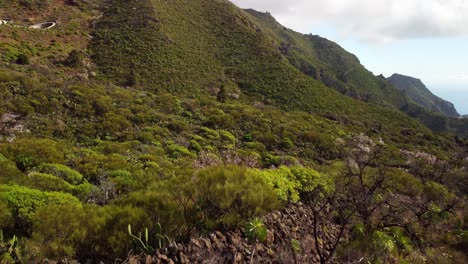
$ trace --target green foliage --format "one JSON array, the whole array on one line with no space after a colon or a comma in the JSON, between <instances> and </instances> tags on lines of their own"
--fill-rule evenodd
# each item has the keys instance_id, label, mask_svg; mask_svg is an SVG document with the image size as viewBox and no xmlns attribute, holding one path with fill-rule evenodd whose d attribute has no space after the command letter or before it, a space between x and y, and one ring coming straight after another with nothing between
<instances>
[{"instance_id":1,"label":"green foliage","mask_svg":"<svg viewBox=\"0 0 468 264\"><path fill-rule=\"evenodd\" d=\"M28 179L25 180L24 185L34 189L38 189L44 191L63 192L72 194L84 202L89 196L93 187L92 185L86 182L78 185L73 185L64 180L63 179L51 174L33 172L28 175Z\"/></svg>"},{"instance_id":2,"label":"green foliage","mask_svg":"<svg viewBox=\"0 0 468 264\"><path fill-rule=\"evenodd\" d=\"M291 242L291 246L295 254L299 253L302 249L301 245L299 241L295 239L292 239Z\"/></svg>"},{"instance_id":3,"label":"green foliage","mask_svg":"<svg viewBox=\"0 0 468 264\"><path fill-rule=\"evenodd\" d=\"M72 50L69 54L65 61L64 60L64 65L69 66L67 67L77 68L83 66L84 56L81 51L77 50Z\"/></svg>"},{"instance_id":4,"label":"green foliage","mask_svg":"<svg viewBox=\"0 0 468 264\"><path fill-rule=\"evenodd\" d=\"M260 218L255 218L250 221L247 222L245 229L245 234L247 238L249 241L254 243L258 242L262 242L266 240L267 236L267 229L266 227Z\"/></svg>"},{"instance_id":5,"label":"green foliage","mask_svg":"<svg viewBox=\"0 0 468 264\"><path fill-rule=\"evenodd\" d=\"M231 165L233 166L207 168L198 172L196 185L199 192L198 202L204 214L207 218L207 227L212 228L218 225L228 226L234 226L251 217L263 214L277 207L278 205L277 199L272 187L269 186L259 174L249 173L247 169Z\"/></svg>"},{"instance_id":6,"label":"green foliage","mask_svg":"<svg viewBox=\"0 0 468 264\"><path fill-rule=\"evenodd\" d=\"M42 192L38 190L35 190L24 187L13 185L0 185L0 201L6 203L15 220L15 231L23 233L27 233L31 232L32 220L37 209L44 205L51 204L81 205L81 203L74 197L68 194L57 192Z\"/></svg>"},{"instance_id":7,"label":"green foliage","mask_svg":"<svg viewBox=\"0 0 468 264\"><path fill-rule=\"evenodd\" d=\"M404 258L430 245L442 245L447 248L465 245L464 224L455 222L463 205L466 181L466 140L432 132L397 109L401 109L436 131L468 131L466 121L447 119L429 112L406 99L383 79L375 77L361 66L358 60L335 44L317 36L303 35L283 28L268 14L240 10L227 1L192 0L188 1L118 0L98 8L100 1L67 1L48 8L48 1L0 1L3 14L15 16L49 14L63 22L52 30L31 30L27 28L2 26L0 49L0 62L0 112L2 141L0 147L0 227L8 238L18 234L27 254L26 263L41 263L45 258L55 261L74 259L108 262L128 258L128 252L139 248L132 244L127 228L145 231L140 238L146 248L164 247L172 236L179 242L215 229L228 230L244 226L246 220L261 216L290 202L302 202L327 209L319 214L319 224L325 223L322 232L328 233L330 224L341 225L351 215L346 231L354 225L354 233L340 243L339 248L350 248L355 252L341 262L358 262L362 256L371 261L390 261L397 256ZM362 183L346 170L346 163L336 160L344 154L336 140L361 133L383 140L390 151L370 161L363 174ZM400 149L428 153L448 162L446 171L428 164L420 172L438 176L421 181L400 154ZM35 65L12 63L22 54ZM298 252L298 241L291 240L292 250ZM237 164L229 166L211 167L219 164ZM94 22L103 11L103 17Z\"/></svg>"},{"instance_id":8,"label":"green foliage","mask_svg":"<svg viewBox=\"0 0 468 264\"><path fill-rule=\"evenodd\" d=\"M134 241L133 242L139 250L140 251L146 254L151 254L154 250L154 248L150 246L149 241L149 235L148 228L145 228L144 236L142 238L142 234L140 231L138 234L138 236L137 236L132 233L132 229L130 223L128 226L128 233L132 239Z\"/></svg>"},{"instance_id":9,"label":"green foliage","mask_svg":"<svg viewBox=\"0 0 468 264\"><path fill-rule=\"evenodd\" d=\"M22 173L17 168L15 163L6 159L5 157L1 156L0 157L0 183L4 183L15 182L19 180L23 177Z\"/></svg>"},{"instance_id":10,"label":"green foliage","mask_svg":"<svg viewBox=\"0 0 468 264\"><path fill-rule=\"evenodd\" d=\"M395 242L394 241L392 237L380 231L375 231L372 236L372 241L376 249L384 254L388 254L393 252L396 248Z\"/></svg>"},{"instance_id":11,"label":"green foliage","mask_svg":"<svg viewBox=\"0 0 468 264\"><path fill-rule=\"evenodd\" d=\"M73 258L76 254L77 247L82 239L86 239L85 224L84 212L81 204L75 203L68 203L56 204L52 203L39 208L32 218L33 228L32 238L28 243L29 248L28 257L38 259L45 258L54 259Z\"/></svg>"},{"instance_id":12,"label":"green foliage","mask_svg":"<svg viewBox=\"0 0 468 264\"><path fill-rule=\"evenodd\" d=\"M4 237L3 231L0 228L0 263L22 263L22 258L21 251L18 238L15 236L8 240Z\"/></svg>"},{"instance_id":13,"label":"green foliage","mask_svg":"<svg viewBox=\"0 0 468 264\"><path fill-rule=\"evenodd\" d=\"M277 169L263 170L265 171L256 170L250 171L253 173L259 174L275 191L278 196L278 198L284 201L296 203L300 200L301 196L318 190L321 195L325 195L331 193L334 189L333 179L322 175L316 171L312 169L296 166L289 168L283 166Z\"/></svg>"},{"instance_id":14,"label":"green foliage","mask_svg":"<svg viewBox=\"0 0 468 264\"><path fill-rule=\"evenodd\" d=\"M40 172L51 174L62 179L67 182L73 185L78 185L82 183L83 183L83 176L78 172L64 165L58 164L44 164L38 167L38 168Z\"/></svg>"},{"instance_id":15,"label":"green foliage","mask_svg":"<svg viewBox=\"0 0 468 264\"><path fill-rule=\"evenodd\" d=\"M173 143L169 143L167 147L167 150L169 154L172 158L191 157L192 157L195 155L189 151L186 147L178 145Z\"/></svg>"},{"instance_id":16,"label":"green foliage","mask_svg":"<svg viewBox=\"0 0 468 264\"><path fill-rule=\"evenodd\" d=\"M137 236L132 233L132 228L130 224L128 226L128 233L132 239L135 246L136 246L137 250L143 253L147 254L151 254L155 251L155 247L151 245L152 241L150 243L150 235L147 227L144 230L144 235L139 231ZM172 240L166 235L162 234L162 227L160 223L157 223L155 227L156 231L155 230L155 235L157 242L156 247L161 248L166 245L172 243Z\"/></svg>"},{"instance_id":17,"label":"green foliage","mask_svg":"<svg viewBox=\"0 0 468 264\"><path fill-rule=\"evenodd\" d=\"M14 219L13 215L9 209L7 203L4 201L0 200L0 230L8 230L13 228L14 226Z\"/></svg>"},{"instance_id":18,"label":"green foliage","mask_svg":"<svg viewBox=\"0 0 468 264\"><path fill-rule=\"evenodd\" d=\"M55 141L46 139L33 139L25 138L16 140L13 144L9 144L0 146L0 150L10 159L16 163L19 169L24 170L30 169L39 165L43 163L63 163L65 150L63 145Z\"/></svg>"}]
</instances>

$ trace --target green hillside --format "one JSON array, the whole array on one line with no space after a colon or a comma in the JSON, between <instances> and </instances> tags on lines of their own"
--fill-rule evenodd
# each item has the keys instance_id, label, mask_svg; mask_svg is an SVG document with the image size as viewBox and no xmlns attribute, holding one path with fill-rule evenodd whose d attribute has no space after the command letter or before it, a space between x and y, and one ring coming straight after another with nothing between
<instances>
[{"instance_id":1,"label":"green hillside","mask_svg":"<svg viewBox=\"0 0 468 264\"><path fill-rule=\"evenodd\" d=\"M387 79L391 83L397 88L404 92L406 96L421 106L431 111L441 113L449 117L457 118L459 115L456 110L453 104L440 98L436 96L423 84L421 80L411 77L398 74L394 74Z\"/></svg>"},{"instance_id":2,"label":"green hillside","mask_svg":"<svg viewBox=\"0 0 468 264\"><path fill-rule=\"evenodd\" d=\"M274 41L274 45L291 64L305 74L346 95L366 102L402 111L417 119L434 131L451 131L466 136L466 130L461 130L456 126L449 125L456 120L449 120L433 113L433 109L426 109L426 107L415 104L410 100L411 96L403 93L389 82L383 76L375 76L362 65L357 57L333 42L312 34L306 35L296 32L282 26L268 13L264 13L253 10L246 10L252 17L261 30L269 35ZM452 114L448 117L456 117Z\"/></svg>"},{"instance_id":3,"label":"green hillside","mask_svg":"<svg viewBox=\"0 0 468 264\"><path fill-rule=\"evenodd\" d=\"M288 29L279 24L270 14L258 12L254 10L245 10L252 15L255 21L263 31L268 33L274 39L276 48L288 59L291 64L302 72L318 80L344 94L361 100L387 106L399 108L407 103L405 97L382 79L375 76L361 65L359 59L354 55L348 52L335 43L319 36L310 34L306 35Z\"/></svg>"},{"instance_id":4,"label":"green hillside","mask_svg":"<svg viewBox=\"0 0 468 264\"><path fill-rule=\"evenodd\" d=\"M274 239L283 242L284 248L263 252L278 261L284 254L314 254L306 246L323 244L322 234L330 238L329 224L342 229L341 235L332 234L337 244L331 255L319 257L340 263L349 261L419 263L464 263L466 259L466 197L468 189L468 139L449 133L467 131L467 121L437 115L410 101L384 79L374 76L361 65L358 59L335 44L317 36L305 36L282 27L269 15L239 8L224 0L161 1L157 0L68 0L0 1L0 17L13 19L12 23L0 25L0 263L42 263L47 260L61 262L97 263L146 262L148 256L170 254L172 249L197 237L208 237L239 230L276 210L304 204L316 211L310 217L321 229L305 230L307 240L299 241L289 234ZM243 243L262 245L259 235L246 233L248 239L238 238ZM32 29L30 25L55 20L56 26L49 29Z\"/></svg>"},{"instance_id":5,"label":"green hillside","mask_svg":"<svg viewBox=\"0 0 468 264\"><path fill-rule=\"evenodd\" d=\"M223 93L252 102L259 101L265 104L274 105L286 110L299 110L369 122L368 126L374 127L378 123L383 126L394 127L411 124L418 126L416 122L395 110L407 105L406 100L399 91L387 84L385 80L375 78L359 64L358 60L335 45L328 49L317 44L320 55L318 59L325 59L345 53L345 59L350 61L357 70L348 76L357 84L348 85L375 95L376 100L385 105L399 106L387 109L379 108L342 95L326 87L327 81L323 82L305 75L291 64L289 58L283 55L277 45L277 37L261 27L257 21L243 11L224 1L192 1L188 3L171 3L163 1L117 1L108 9L98 24L91 47L93 58L99 68L102 78L115 80L124 85L135 85L141 88L152 91L159 90L176 93L181 95L202 96L222 87ZM431 128L444 131L446 121L435 117L425 124ZM328 59L328 68L343 64L337 59ZM385 103L382 99L387 97L389 101ZM341 71L349 70L344 67Z\"/></svg>"}]
</instances>

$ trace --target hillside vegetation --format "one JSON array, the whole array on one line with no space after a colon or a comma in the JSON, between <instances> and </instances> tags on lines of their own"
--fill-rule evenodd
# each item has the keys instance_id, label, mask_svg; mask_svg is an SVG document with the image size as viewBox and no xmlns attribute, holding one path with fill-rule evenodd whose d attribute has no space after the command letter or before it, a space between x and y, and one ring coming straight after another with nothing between
<instances>
[{"instance_id":1,"label":"hillside vegetation","mask_svg":"<svg viewBox=\"0 0 468 264\"><path fill-rule=\"evenodd\" d=\"M451 134L451 130L466 131L467 122L436 115L411 102L385 80L371 75L356 58L332 43L316 36L304 36L279 26L270 16L250 10L244 11L227 1L215 0L169 1L146 0L84 1L16 1L9 5L0 0L1 16L14 19L12 23L0 27L0 263L38 263L44 260L115 263L132 255L151 255L161 248L188 241L216 230L224 232L254 225L262 227L260 217L291 204L305 203L311 206L316 228L310 237L319 247L327 225L334 224L343 231L336 239L336 248L320 255L321 263L351 261L389 262L415 263L424 259L440 263L462 263L466 261L467 237L466 197L468 190L468 140ZM57 20L57 26L47 30L30 29L31 24ZM285 236L285 240L300 248L300 242ZM253 242L260 242L257 236L245 232Z\"/></svg>"},{"instance_id":2,"label":"hillside vegetation","mask_svg":"<svg viewBox=\"0 0 468 264\"><path fill-rule=\"evenodd\" d=\"M397 88L404 92L409 98L417 103L422 106L431 111L438 112L450 117L460 117L456 110L453 104L440 98L436 96L423 84L421 80L411 77L398 74L394 74L387 79L391 83Z\"/></svg>"}]
</instances>

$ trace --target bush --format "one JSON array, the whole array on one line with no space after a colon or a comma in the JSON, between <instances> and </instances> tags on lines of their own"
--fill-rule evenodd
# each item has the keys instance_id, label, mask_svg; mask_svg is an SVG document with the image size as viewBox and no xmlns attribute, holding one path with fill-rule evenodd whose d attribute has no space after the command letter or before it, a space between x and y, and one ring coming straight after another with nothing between
<instances>
[{"instance_id":1,"label":"bush","mask_svg":"<svg viewBox=\"0 0 468 264\"><path fill-rule=\"evenodd\" d=\"M196 174L197 180L195 187L198 189L198 201L203 213L206 217L206 227L213 228L219 225L230 227L236 226L247 219L263 214L278 207L279 203L273 188L258 174L252 173L248 173L247 169L232 165L228 166L211 167L200 171Z\"/></svg>"},{"instance_id":2,"label":"bush","mask_svg":"<svg viewBox=\"0 0 468 264\"><path fill-rule=\"evenodd\" d=\"M14 227L14 220L13 216L10 211L5 201L0 200L0 231L4 230L3 231L11 229Z\"/></svg>"},{"instance_id":3,"label":"bush","mask_svg":"<svg viewBox=\"0 0 468 264\"><path fill-rule=\"evenodd\" d=\"M78 244L81 240L86 239L86 228L83 208L77 204L49 204L41 207L36 213L32 219L33 225L33 230L32 238L27 245L30 250L28 253L29 261L37 260L41 260L46 258L56 260L75 257L76 249Z\"/></svg>"},{"instance_id":4,"label":"bush","mask_svg":"<svg viewBox=\"0 0 468 264\"><path fill-rule=\"evenodd\" d=\"M73 185L78 185L82 183L83 183L83 176L78 172L64 165L58 164L43 164L38 168L40 172L51 174L62 179L67 182Z\"/></svg>"},{"instance_id":5,"label":"bush","mask_svg":"<svg viewBox=\"0 0 468 264\"><path fill-rule=\"evenodd\" d=\"M251 173L257 174L264 178L264 179L272 189L273 188L280 200L290 202L298 202L302 196L304 196L317 190L321 196L333 192L334 188L334 184L332 178L323 175L312 169L296 166L289 168L283 166L277 169L263 170L251 170Z\"/></svg>"},{"instance_id":6,"label":"bush","mask_svg":"<svg viewBox=\"0 0 468 264\"><path fill-rule=\"evenodd\" d=\"M85 58L83 53L77 50L74 50L70 52L67 58L64 62L64 65L68 67L77 68L83 66L83 64L84 58Z\"/></svg>"},{"instance_id":7,"label":"bush","mask_svg":"<svg viewBox=\"0 0 468 264\"><path fill-rule=\"evenodd\" d=\"M0 154L0 184L3 183L11 183L9 182L18 183L23 177L23 176L14 163L6 159Z\"/></svg>"},{"instance_id":8,"label":"bush","mask_svg":"<svg viewBox=\"0 0 468 264\"><path fill-rule=\"evenodd\" d=\"M24 185L34 189L38 189L44 191L48 191L69 193L75 196L84 202L89 196L93 187L92 185L86 182L78 185L73 185L58 177L54 175L43 173L30 173L28 178Z\"/></svg>"},{"instance_id":9,"label":"bush","mask_svg":"<svg viewBox=\"0 0 468 264\"><path fill-rule=\"evenodd\" d=\"M15 230L19 233L29 233L32 223L32 219L37 209L44 205L51 204L58 204L81 205L78 199L69 194L54 192L43 192L38 190L28 189L30 188L14 185L0 185L0 201L6 203L15 220Z\"/></svg>"},{"instance_id":10,"label":"bush","mask_svg":"<svg viewBox=\"0 0 468 264\"><path fill-rule=\"evenodd\" d=\"M0 146L0 150L11 160L15 162L20 170L25 170L30 169L44 163L64 163L65 147L56 141L45 139L24 138L16 140L13 144L10 144Z\"/></svg>"},{"instance_id":11,"label":"bush","mask_svg":"<svg viewBox=\"0 0 468 264\"><path fill-rule=\"evenodd\" d=\"M22 65L26 65L30 64L30 60L28 55L24 54L19 54L16 59L16 63Z\"/></svg>"}]
</instances>

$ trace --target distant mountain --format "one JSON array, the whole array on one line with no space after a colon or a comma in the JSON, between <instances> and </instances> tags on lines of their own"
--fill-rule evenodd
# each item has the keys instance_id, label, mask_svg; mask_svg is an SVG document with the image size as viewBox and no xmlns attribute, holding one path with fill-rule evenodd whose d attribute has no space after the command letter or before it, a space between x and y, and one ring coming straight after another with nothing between
<instances>
[{"instance_id":1,"label":"distant mountain","mask_svg":"<svg viewBox=\"0 0 468 264\"><path fill-rule=\"evenodd\" d=\"M458 117L460 116L452 103L438 97L431 92L424 84L420 79L414 78L409 76L405 76L400 74L394 74L387 79L387 80L400 90L405 92L408 97L421 106L429 110L436 112L441 113L449 117Z\"/></svg>"}]
</instances>

